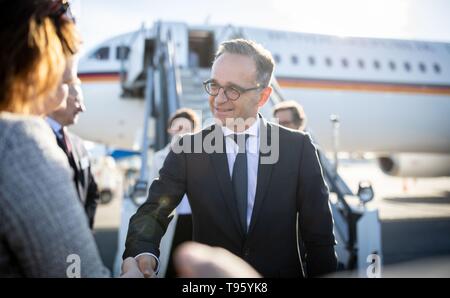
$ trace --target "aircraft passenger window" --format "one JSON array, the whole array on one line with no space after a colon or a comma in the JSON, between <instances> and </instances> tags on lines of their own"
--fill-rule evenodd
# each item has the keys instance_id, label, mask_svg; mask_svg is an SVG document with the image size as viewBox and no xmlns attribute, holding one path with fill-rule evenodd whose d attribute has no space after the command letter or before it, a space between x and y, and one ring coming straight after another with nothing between
<instances>
[{"instance_id":1,"label":"aircraft passenger window","mask_svg":"<svg viewBox=\"0 0 450 298\"><path fill-rule=\"evenodd\" d=\"M396 69L396 65L395 62L391 61L390 60L389 65L390 69L393 71L397 70Z\"/></svg>"},{"instance_id":2,"label":"aircraft passenger window","mask_svg":"<svg viewBox=\"0 0 450 298\"><path fill-rule=\"evenodd\" d=\"M419 68L422 73L425 73L426 71L426 65L425 67L424 63L419 63Z\"/></svg>"},{"instance_id":3,"label":"aircraft passenger window","mask_svg":"<svg viewBox=\"0 0 450 298\"><path fill-rule=\"evenodd\" d=\"M275 54L274 57L275 62L278 64L281 62L281 59L279 55L277 54Z\"/></svg>"},{"instance_id":4,"label":"aircraft passenger window","mask_svg":"<svg viewBox=\"0 0 450 298\"><path fill-rule=\"evenodd\" d=\"M441 68L436 62L433 66L433 68L435 72L436 73L440 73L441 72Z\"/></svg>"},{"instance_id":5,"label":"aircraft passenger window","mask_svg":"<svg viewBox=\"0 0 450 298\"><path fill-rule=\"evenodd\" d=\"M298 57L294 55L291 57L292 64L297 65L298 63Z\"/></svg>"},{"instance_id":6,"label":"aircraft passenger window","mask_svg":"<svg viewBox=\"0 0 450 298\"><path fill-rule=\"evenodd\" d=\"M325 60L326 65L329 67L333 66L332 65L332 61L331 58L327 57Z\"/></svg>"},{"instance_id":7,"label":"aircraft passenger window","mask_svg":"<svg viewBox=\"0 0 450 298\"><path fill-rule=\"evenodd\" d=\"M130 52L130 48L127 46L120 46L116 47L116 59L119 60L127 60Z\"/></svg>"},{"instance_id":8,"label":"aircraft passenger window","mask_svg":"<svg viewBox=\"0 0 450 298\"><path fill-rule=\"evenodd\" d=\"M89 57L99 60L108 60L109 58L109 47L102 47L98 49Z\"/></svg>"},{"instance_id":9,"label":"aircraft passenger window","mask_svg":"<svg viewBox=\"0 0 450 298\"><path fill-rule=\"evenodd\" d=\"M374 63L374 68L377 70L379 70L381 66L379 61L377 60L375 60Z\"/></svg>"},{"instance_id":10,"label":"aircraft passenger window","mask_svg":"<svg viewBox=\"0 0 450 298\"><path fill-rule=\"evenodd\" d=\"M359 58L358 63L359 68L364 69L365 65L363 60L361 58L360 60Z\"/></svg>"},{"instance_id":11,"label":"aircraft passenger window","mask_svg":"<svg viewBox=\"0 0 450 298\"><path fill-rule=\"evenodd\" d=\"M348 67L348 60L345 58L343 58L341 62L343 67L346 68Z\"/></svg>"},{"instance_id":12,"label":"aircraft passenger window","mask_svg":"<svg viewBox=\"0 0 450 298\"><path fill-rule=\"evenodd\" d=\"M411 66L410 63L406 62L405 61L404 66L405 70L408 72L412 71L411 70Z\"/></svg>"},{"instance_id":13,"label":"aircraft passenger window","mask_svg":"<svg viewBox=\"0 0 450 298\"><path fill-rule=\"evenodd\" d=\"M308 59L309 63L311 66L315 65L315 61L314 57L310 56Z\"/></svg>"}]
</instances>

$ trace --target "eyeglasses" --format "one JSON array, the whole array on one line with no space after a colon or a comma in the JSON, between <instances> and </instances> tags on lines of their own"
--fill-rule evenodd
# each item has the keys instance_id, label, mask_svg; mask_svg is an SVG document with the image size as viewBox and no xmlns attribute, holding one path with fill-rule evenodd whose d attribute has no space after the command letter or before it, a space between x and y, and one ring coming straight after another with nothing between
<instances>
[{"instance_id":1,"label":"eyeglasses","mask_svg":"<svg viewBox=\"0 0 450 298\"><path fill-rule=\"evenodd\" d=\"M237 100L240 96L242 94L253 90L257 90L262 88L263 87L258 85L258 86L251 88L246 89L236 86L222 86L213 80L208 80L204 82L203 81L204 87L205 89L208 94L212 96L217 96L219 93L221 88L222 88L227 99L233 101Z\"/></svg>"}]
</instances>

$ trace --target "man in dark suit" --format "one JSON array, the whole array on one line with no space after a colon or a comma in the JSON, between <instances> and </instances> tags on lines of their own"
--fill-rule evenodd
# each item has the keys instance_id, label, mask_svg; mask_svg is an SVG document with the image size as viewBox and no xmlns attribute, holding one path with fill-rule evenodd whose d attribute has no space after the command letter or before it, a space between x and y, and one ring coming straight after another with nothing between
<instances>
[{"instance_id":1,"label":"man in dark suit","mask_svg":"<svg viewBox=\"0 0 450 298\"><path fill-rule=\"evenodd\" d=\"M325 184L315 148L309 135L297 131L289 130L268 122L258 114L258 110L267 102L272 90L269 84L274 66L272 55L261 46L251 41L239 39L222 43L218 50L212 68L211 79L204 83L216 123L196 134L186 135L173 145L159 173L159 178L154 180L150 188L147 200L130 220L124 257L135 257L144 276L153 276L158 270L159 244L169 222L170 214L186 192L192 209L194 241L224 248L245 260L265 277L301 277L303 272L299 257L296 233L297 211L299 215L298 224L302 233L307 251L307 276L318 276L334 271L337 263L334 248L333 222L328 200L328 190Z\"/></svg>"},{"instance_id":2,"label":"man in dark suit","mask_svg":"<svg viewBox=\"0 0 450 298\"><path fill-rule=\"evenodd\" d=\"M70 165L74 174L74 184L80 201L84 207L87 215L90 228L93 229L95 214L99 198L99 194L97 185L91 171L89 156L82 139L75 135L68 132L66 127L77 122L79 113L85 111L80 84L80 81L77 76L77 57L75 56L67 61L62 83L59 89L59 94L55 96L64 96L65 92L67 97L66 105L63 105L47 116L47 121L55 134L58 144L66 154Z\"/></svg>"}]
</instances>

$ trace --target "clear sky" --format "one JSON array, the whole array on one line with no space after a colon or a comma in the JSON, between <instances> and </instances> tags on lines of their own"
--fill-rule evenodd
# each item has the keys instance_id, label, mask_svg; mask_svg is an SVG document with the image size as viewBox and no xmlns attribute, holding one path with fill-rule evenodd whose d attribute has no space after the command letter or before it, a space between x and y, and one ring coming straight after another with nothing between
<instances>
[{"instance_id":1,"label":"clear sky","mask_svg":"<svg viewBox=\"0 0 450 298\"><path fill-rule=\"evenodd\" d=\"M141 27L143 23L149 27L157 20L183 21L189 24L206 24L222 25L231 24L303 32L318 33L345 36L356 36L444 41L450 42L450 0L220 0L72 0L74 11L78 18L81 32L87 49L108 38L118 34L135 30Z\"/></svg>"}]
</instances>

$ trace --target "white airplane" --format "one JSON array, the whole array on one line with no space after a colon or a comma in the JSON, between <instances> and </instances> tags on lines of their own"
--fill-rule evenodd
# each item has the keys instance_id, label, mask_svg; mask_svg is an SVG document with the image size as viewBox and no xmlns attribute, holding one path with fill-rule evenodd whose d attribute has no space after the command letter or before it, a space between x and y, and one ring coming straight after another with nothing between
<instances>
[{"instance_id":1,"label":"white airplane","mask_svg":"<svg viewBox=\"0 0 450 298\"><path fill-rule=\"evenodd\" d=\"M275 76L286 99L293 99L302 104L308 117L308 127L319 144L325 151L332 151L336 145L339 151L354 152L373 152L378 158L380 167L387 174L408 177L427 177L450 176L450 44L433 42L402 40L341 37L230 26L191 26L184 23L170 22L159 22L159 31L154 27L114 37L98 45L80 60L79 71L88 112L82 115L74 131L86 139L121 148L136 148L137 141L141 138L144 113L144 99L124 95L122 85L138 80L148 57L143 53L153 51L156 33L166 37L168 31L174 45L175 63L182 73L189 70L194 62L198 72L207 79L213 55L220 41L236 37L243 37L257 41L271 51L276 62ZM338 143L333 142L333 126L330 120L331 114L339 117ZM270 105L264 113L270 116Z\"/></svg>"}]
</instances>

